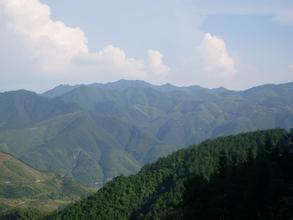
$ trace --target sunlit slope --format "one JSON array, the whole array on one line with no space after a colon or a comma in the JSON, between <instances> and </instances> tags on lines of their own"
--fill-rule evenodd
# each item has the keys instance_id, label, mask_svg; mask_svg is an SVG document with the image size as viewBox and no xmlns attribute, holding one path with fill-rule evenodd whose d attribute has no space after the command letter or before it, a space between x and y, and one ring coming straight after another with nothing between
<instances>
[{"instance_id":1,"label":"sunlit slope","mask_svg":"<svg viewBox=\"0 0 293 220\"><path fill-rule=\"evenodd\" d=\"M71 188L75 183L68 178L63 178L59 177L52 173L46 172L41 172L35 169L23 162L6 153L0 152L0 197L3 198L54 198L58 199L64 198L68 196L76 197L83 191L80 187L79 191L73 192Z\"/></svg>"}]
</instances>

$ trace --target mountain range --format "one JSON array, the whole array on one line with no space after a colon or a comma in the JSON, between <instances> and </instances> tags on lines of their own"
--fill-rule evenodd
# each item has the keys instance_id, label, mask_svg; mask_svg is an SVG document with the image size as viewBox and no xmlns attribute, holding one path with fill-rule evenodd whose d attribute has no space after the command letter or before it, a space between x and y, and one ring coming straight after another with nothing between
<instances>
[{"instance_id":1,"label":"mountain range","mask_svg":"<svg viewBox=\"0 0 293 220\"><path fill-rule=\"evenodd\" d=\"M99 188L114 177L122 174L127 175L136 173L144 164L152 162L181 148L185 148L191 144L198 143L208 138L214 138L220 136L259 129L276 128L290 128L293 123L293 83L274 85L264 85L242 91L232 91L224 88L212 89L203 88L198 86L180 87L168 84L157 86L141 81L121 80L113 83L69 86L71 85L61 85L42 94L23 90L0 93L0 150L14 156L37 170L54 172L63 177L69 177L86 186L92 186Z\"/></svg>"}]
</instances>

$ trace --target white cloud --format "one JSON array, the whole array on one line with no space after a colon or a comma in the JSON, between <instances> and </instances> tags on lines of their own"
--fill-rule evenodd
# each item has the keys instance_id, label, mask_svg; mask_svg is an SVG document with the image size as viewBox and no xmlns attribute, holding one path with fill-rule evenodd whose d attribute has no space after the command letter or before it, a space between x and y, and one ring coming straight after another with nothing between
<instances>
[{"instance_id":1,"label":"white cloud","mask_svg":"<svg viewBox=\"0 0 293 220\"><path fill-rule=\"evenodd\" d=\"M166 75L169 69L162 61L162 56L160 52L151 50L149 52L149 62L147 66L144 60L127 57L126 53L121 48L110 45L104 47L101 51L95 52L90 52L86 35L80 28L67 26L61 21L55 21L51 19L51 14L49 6L40 2L39 0L0 0L0 15L7 23L9 30L13 31L18 36L25 47L31 61L39 67L42 71L51 76L59 76L71 72L77 72L81 73L85 72L115 75L119 77L146 79L149 69L153 74Z\"/></svg>"},{"instance_id":2,"label":"white cloud","mask_svg":"<svg viewBox=\"0 0 293 220\"><path fill-rule=\"evenodd\" d=\"M127 58L126 54L121 48L112 46L113 45L109 45L105 47L100 51L95 53L81 53L72 60L75 65L79 66L80 69L84 69L84 68L99 72L108 73L115 72L119 74L124 77L141 78L145 78L146 74L145 69L145 65L144 60L142 60L131 58Z\"/></svg>"},{"instance_id":3,"label":"white cloud","mask_svg":"<svg viewBox=\"0 0 293 220\"><path fill-rule=\"evenodd\" d=\"M166 65L164 64L163 60L163 56L159 51L155 50L148 50L149 66L149 72L157 77L161 78L165 77L169 74L170 70L170 68Z\"/></svg>"},{"instance_id":4,"label":"white cloud","mask_svg":"<svg viewBox=\"0 0 293 220\"><path fill-rule=\"evenodd\" d=\"M78 28L74 28L68 27L60 21L53 21L50 17L50 8L46 5L41 3L37 0L1 0L0 3L10 30L14 31L20 38L29 52L29 55L32 60L37 62L44 71L52 72L59 71L63 71L69 68L70 60L76 55L80 53L88 53L87 43L87 39L84 33Z\"/></svg>"},{"instance_id":5,"label":"white cloud","mask_svg":"<svg viewBox=\"0 0 293 220\"><path fill-rule=\"evenodd\" d=\"M204 72L215 75L229 77L235 75L236 71L235 63L233 59L229 54L228 50L227 50L225 42L222 38L212 35L209 33L205 33L203 39L200 44L199 48L198 48L201 61L202 68Z\"/></svg>"},{"instance_id":6,"label":"white cloud","mask_svg":"<svg viewBox=\"0 0 293 220\"><path fill-rule=\"evenodd\" d=\"M292 71L293 73L293 64L292 64L288 65L289 72L290 71Z\"/></svg>"}]
</instances>

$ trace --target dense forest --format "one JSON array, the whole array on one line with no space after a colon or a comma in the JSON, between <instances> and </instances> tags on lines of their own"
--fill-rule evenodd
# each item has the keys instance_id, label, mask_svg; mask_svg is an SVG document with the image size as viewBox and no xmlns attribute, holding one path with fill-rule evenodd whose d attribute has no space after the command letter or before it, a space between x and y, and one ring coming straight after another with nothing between
<instances>
[{"instance_id":1,"label":"dense forest","mask_svg":"<svg viewBox=\"0 0 293 220\"><path fill-rule=\"evenodd\" d=\"M167 157L159 159L156 163L144 166L138 174L127 177L123 176L116 177L95 194L63 209L45 216L35 210L23 210L7 214L3 219L35 219L57 219L183 219L293 219L293 129L289 132L281 129L259 131L218 138L214 140L208 140L198 145L191 146L187 149L180 150Z\"/></svg>"}]
</instances>

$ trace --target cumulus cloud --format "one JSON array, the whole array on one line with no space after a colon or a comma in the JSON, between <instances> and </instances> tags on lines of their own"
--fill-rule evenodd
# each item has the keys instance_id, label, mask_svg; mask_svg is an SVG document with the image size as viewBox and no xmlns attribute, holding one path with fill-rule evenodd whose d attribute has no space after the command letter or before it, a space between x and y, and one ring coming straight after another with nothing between
<instances>
[{"instance_id":1,"label":"cumulus cloud","mask_svg":"<svg viewBox=\"0 0 293 220\"><path fill-rule=\"evenodd\" d=\"M201 60L201 63L203 71L214 75L229 77L235 75L236 71L235 63L232 57L230 56L228 51L226 47L225 41L221 38L217 36L212 35L209 33L205 33L203 38L198 49Z\"/></svg>"},{"instance_id":2,"label":"cumulus cloud","mask_svg":"<svg viewBox=\"0 0 293 220\"><path fill-rule=\"evenodd\" d=\"M150 73L155 75L155 76L160 78L165 77L169 74L170 70L170 69L168 66L164 64L163 60L163 56L159 51L155 50L148 50L149 67L149 71Z\"/></svg>"},{"instance_id":3,"label":"cumulus cloud","mask_svg":"<svg viewBox=\"0 0 293 220\"><path fill-rule=\"evenodd\" d=\"M43 70L50 72L63 71L69 68L70 60L79 53L88 53L87 42L87 38L81 29L68 27L61 21L53 21L50 17L51 14L50 9L47 5L41 3L37 0L1 0L0 3L5 16L6 21L10 30L14 31L18 36L19 34L21 40L27 49L32 60L37 62Z\"/></svg>"},{"instance_id":4,"label":"cumulus cloud","mask_svg":"<svg viewBox=\"0 0 293 220\"><path fill-rule=\"evenodd\" d=\"M145 78L146 76L145 65L144 60L141 60L127 57L125 52L121 48L110 45L104 47L101 51L94 53L81 53L73 58L73 63L81 69L85 68L92 71L96 71L106 73L112 72L116 72L123 76L127 76L135 78Z\"/></svg>"},{"instance_id":5,"label":"cumulus cloud","mask_svg":"<svg viewBox=\"0 0 293 220\"><path fill-rule=\"evenodd\" d=\"M73 72L82 72L84 71L102 73L104 74L109 73L128 78L136 78L145 79L150 72L155 74L166 75L169 69L162 61L162 56L160 52L151 50L148 52L149 56L149 61L147 65L144 60L127 57L125 51L118 47L111 45L105 46L101 51L95 52L91 52L88 47L88 41L84 32L79 27L70 27L66 25L61 21L55 21L51 19L51 14L49 6L40 2L39 0L0 0L0 13L7 24L8 28L12 31L17 34L28 52L29 57L33 63L38 65L41 70L49 75Z\"/></svg>"}]
</instances>

